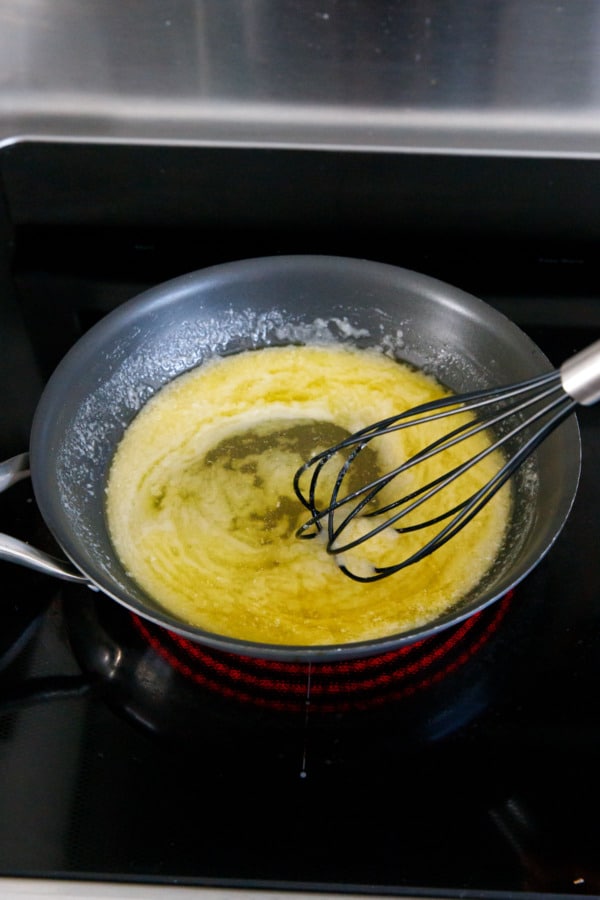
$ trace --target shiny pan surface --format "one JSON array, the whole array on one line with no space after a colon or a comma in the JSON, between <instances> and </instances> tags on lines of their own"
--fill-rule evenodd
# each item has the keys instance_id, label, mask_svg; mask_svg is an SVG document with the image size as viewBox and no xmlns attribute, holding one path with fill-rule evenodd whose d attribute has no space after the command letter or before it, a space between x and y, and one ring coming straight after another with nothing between
<instances>
[{"instance_id":1,"label":"shiny pan surface","mask_svg":"<svg viewBox=\"0 0 600 900\"><path fill-rule=\"evenodd\" d=\"M156 605L127 574L113 550L105 519L105 489L110 462L122 435L143 404L170 380L213 356L314 339L348 342L364 347L382 345L410 363L427 370L457 392L522 380L552 369L549 360L515 324L481 300L428 276L373 261L325 256L281 256L233 262L192 273L155 287L111 312L80 339L57 367L41 398L33 422L30 449L31 472L36 499L46 523L71 562L93 586L148 619L200 643L239 654L299 661L322 661L372 655L430 635L452 625L499 599L538 564L560 533L574 500L580 472L579 430L574 415L557 429L537 452L528 470L516 475L515 512L507 547L484 581L454 609L425 627L380 639L333 646L286 646L249 643L187 626Z\"/></svg>"}]
</instances>

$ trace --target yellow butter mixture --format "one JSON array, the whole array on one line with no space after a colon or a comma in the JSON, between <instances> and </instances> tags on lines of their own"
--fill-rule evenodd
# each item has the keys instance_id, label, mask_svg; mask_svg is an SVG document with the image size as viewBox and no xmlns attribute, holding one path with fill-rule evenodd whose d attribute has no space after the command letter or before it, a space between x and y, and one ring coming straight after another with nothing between
<instances>
[{"instance_id":1,"label":"yellow butter mixture","mask_svg":"<svg viewBox=\"0 0 600 900\"><path fill-rule=\"evenodd\" d=\"M148 402L126 431L113 459L107 486L107 520L115 549L129 574L154 601L182 621L208 631L248 641L281 645L331 645L384 637L419 626L437 617L477 585L499 552L510 516L510 491L505 487L462 532L430 556L383 580L366 584L347 579L320 537L302 541L295 533L309 515L293 491L294 472L310 457L366 425L448 393L434 379L379 352L338 345L269 348L211 360L172 381ZM355 569L368 574L374 564L395 564L423 543L423 532L401 534L390 528L345 556ZM398 464L424 444L417 427L385 438L381 445L365 451L348 483L356 485ZM458 482L452 493L431 501L428 518L453 506L498 469L497 451ZM428 480L465 459L465 446L429 462ZM487 445L490 438L483 433L472 439L468 454ZM403 484L390 485L391 496L410 489L412 476L408 473ZM450 427L442 423L428 435L428 441ZM356 534L371 520L359 519L352 526Z\"/></svg>"}]
</instances>

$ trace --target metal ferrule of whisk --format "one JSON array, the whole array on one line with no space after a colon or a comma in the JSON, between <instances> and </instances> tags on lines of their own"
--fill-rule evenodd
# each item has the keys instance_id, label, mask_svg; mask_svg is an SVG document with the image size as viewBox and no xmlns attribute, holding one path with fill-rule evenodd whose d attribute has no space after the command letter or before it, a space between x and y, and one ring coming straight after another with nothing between
<instances>
[{"instance_id":1,"label":"metal ferrule of whisk","mask_svg":"<svg viewBox=\"0 0 600 900\"><path fill-rule=\"evenodd\" d=\"M560 369L561 380L565 392L582 405L592 405L600 399L600 340L592 344L563 363Z\"/></svg>"},{"instance_id":2,"label":"metal ferrule of whisk","mask_svg":"<svg viewBox=\"0 0 600 900\"><path fill-rule=\"evenodd\" d=\"M297 536L306 539L325 533L327 552L336 556L340 569L352 579L362 582L376 581L420 561L446 543L472 520L557 426L570 416L578 404L591 405L600 400L600 340L561 364L559 369L519 383L446 397L403 412L368 426L308 460L296 473L293 488L310 515L297 532ZM448 418L448 431L393 469L356 488L348 489L349 477L361 452L384 435ZM354 571L344 554L364 544L384 530L392 528L399 534L429 529L434 525L441 526L433 537L427 537L420 548L391 565L374 566L368 574ZM379 494L400 476L424 462L484 431L493 437L485 447L433 480L412 488L410 493L377 505ZM457 505L433 516L425 511L428 502L488 455L498 451L502 462L489 480ZM359 537L350 536L349 525L359 519L373 521L373 527L361 527ZM327 471L332 486L323 490ZM332 483L330 470L340 462ZM459 413L461 417L459 426L451 422ZM402 540L397 544L401 556ZM421 510L423 518L415 522Z\"/></svg>"}]
</instances>

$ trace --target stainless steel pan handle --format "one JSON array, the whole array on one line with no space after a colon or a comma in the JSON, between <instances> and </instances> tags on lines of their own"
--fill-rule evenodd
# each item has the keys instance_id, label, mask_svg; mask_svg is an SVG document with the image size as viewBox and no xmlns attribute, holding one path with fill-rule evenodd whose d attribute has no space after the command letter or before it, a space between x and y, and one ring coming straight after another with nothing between
<instances>
[{"instance_id":1,"label":"stainless steel pan handle","mask_svg":"<svg viewBox=\"0 0 600 900\"><path fill-rule=\"evenodd\" d=\"M68 563L60 560L51 555L7 534L0 533L0 559L22 565L43 573L56 576L64 580L90 585L89 580ZM29 475L29 453L23 453L9 459L0 464L0 493Z\"/></svg>"}]
</instances>

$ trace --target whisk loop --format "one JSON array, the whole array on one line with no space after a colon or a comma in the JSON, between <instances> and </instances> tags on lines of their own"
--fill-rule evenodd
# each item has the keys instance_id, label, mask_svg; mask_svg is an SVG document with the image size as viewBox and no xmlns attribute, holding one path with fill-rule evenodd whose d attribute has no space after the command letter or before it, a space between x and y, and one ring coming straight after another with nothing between
<instances>
[{"instance_id":1,"label":"whisk loop","mask_svg":"<svg viewBox=\"0 0 600 900\"><path fill-rule=\"evenodd\" d=\"M516 384L445 397L405 411L370 425L309 459L295 474L294 491L311 515L295 533L306 540L325 532L327 552L338 557L338 565L347 576L359 582L377 581L425 558L449 541L471 521L554 429L570 415L578 403L592 404L600 398L600 341L555 370ZM375 441L402 429L417 428L458 415L462 417L460 423L426 445L392 470L379 475L361 486L344 493L348 475L362 452ZM425 537L423 545L393 565L373 565L368 575L351 569L352 561L340 557L391 528L400 535L423 530L441 524L441 528L431 537ZM483 432L493 436L484 446L450 469L391 500L378 505L382 491L398 479L436 456ZM497 454L501 464L489 480L451 508L435 515L427 514L425 505L450 485L491 454ZM360 520L361 528L357 536L347 532L350 525ZM338 456L341 461L333 480L330 472Z\"/></svg>"}]
</instances>

